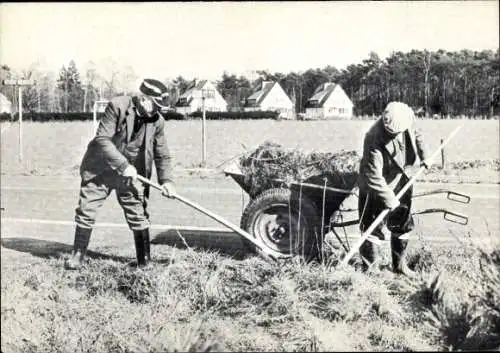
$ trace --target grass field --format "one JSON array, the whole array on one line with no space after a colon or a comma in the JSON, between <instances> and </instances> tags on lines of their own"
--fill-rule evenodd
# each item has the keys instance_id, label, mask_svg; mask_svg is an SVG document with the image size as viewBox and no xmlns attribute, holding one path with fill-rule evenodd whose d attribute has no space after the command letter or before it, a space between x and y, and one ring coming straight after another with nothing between
<instances>
[{"instance_id":1,"label":"grass field","mask_svg":"<svg viewBox=\"0 0 500 353\"><path fill-rule=\"evenodd\" d=\"M302 264L296 260L273 267L256 257L238 260L212 252L157 245L153 247L155 262L145 269L135 269L126 265L133 257L131 248L96 249L98 256L91 257L85 268L76 273L62 270L63 259L58 252L38 246L31 254L2 247L1 316L2 320L1 343L2 352L76 352L269 351L413 351L498 350L500 346L500 256L499 252L483 253L473 247L427 247L423 245L412 252L410 263L420 275L416 280L395 276L388 269L370 276L355 270L355 266L336 271L322 264ZM382 264L389 264L386 253Z\"/></svg>"},{"instance_id":2,"label":"grass field","mask_svg":"<svg viewBox=\"0 0 500 353\"><path fill-rule=\"evenodd\" d=\"M245 151L245 148L254 148L266 140L273 141L290 148L298 147L306 151L338 151L342 149L360 151L364 133L373 121L289 121L255 120L253 121L207 121L207 167L216 168L225 161ZM18 124L9 125L2 123L1 150L1 172L5 174L17 173L52 174L73 172L77 169L87 145L92 135L92 122L48 123L25 122L23 126L23 163L18 162ZM446 148L445 157L447 162L482 161L498 160L500 156L500 141L499 122L495 120L476 121L468 120L423 120L419 122L431 150L435 149L440 143L456 126L463 124L463 128L449 144ZM193 168L201 163L201 121L168 121L166 133L169 146L174 156L176 168ZM440 163L440 158L435 162Z\"/></svg>"}]
</instances>

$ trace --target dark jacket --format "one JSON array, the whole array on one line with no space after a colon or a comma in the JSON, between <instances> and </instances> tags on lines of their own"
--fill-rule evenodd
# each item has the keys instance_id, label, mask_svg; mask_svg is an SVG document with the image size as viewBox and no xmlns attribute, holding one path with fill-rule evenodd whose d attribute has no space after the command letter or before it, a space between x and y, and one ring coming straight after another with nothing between
<instances>
[{"instance_id":1,"label":"dark jacket","mask_svg":"<svg viewBox=\"0 0 500 353\"><path fill-rule=\"evenodd\" d=\"M132 98L128 96L122 96L111 99L108 104L96 132L96 136L89 143L80 167L80 173L83 183L104 172L113 170L121 173L128 166L129 162L125 156L120 151L124 150L124 146L130 141L136 116ZM145 139L145 155L146 173L145 177L150 178L152 173L152 164L154 159L159 184L172 180L172 157L167 146L164 129L165 121L161 115L155 122L146 124Z\"/></svg>"},{"instance_id":2,"label":"dark jacket","mask_svg":"<svg viewBox=\"0 0 500 353\"><path fill-rule=\"evenodd\" d=\"M411 174L411 166L417 162L417 156L421 161L428 158L428 152L423 141L420 131L414 126L403 132L406 140L405 149L402 153L394 148L393 139L385 130L382 120L378 119L365 135L362 158L360 164L358 183L359 183L360 192L368 193L379 199L387 207L394 202L395 197L394 188L402 177L403 173L407 175Z\"/></svg>"}]
</instances>

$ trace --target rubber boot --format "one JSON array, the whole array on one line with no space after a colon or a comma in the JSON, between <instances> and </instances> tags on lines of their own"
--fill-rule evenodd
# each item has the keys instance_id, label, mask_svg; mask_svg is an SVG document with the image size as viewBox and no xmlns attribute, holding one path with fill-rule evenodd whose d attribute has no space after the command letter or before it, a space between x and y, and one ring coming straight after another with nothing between
<instances>
[{"instance_id":1,"label":"rubber boot","mask_svg":"<svg viewBox=\"0 0 500 353\"><path fill-rule=\"evenodd\" d=\"M364 273L368 271L373 272L377 272L379 268L378 269L379 263L378 265L379 255L379 246L370 241L366 240L361 246L359 251L361 256L362 264L362 269Z\"/></svg>"},{"instance_id":2,"label":"rubber boot","mask_svg":"<svg viewBox=\"0 0 500 353\"><path fill-rule=\"evenodd\" d=\"M392 264L394 273L401 274L413 278L417 276L416 272L412 271L408 266L406 257L407 253L406 249L408 244L408 239L400 239L401 234L393 234L391 237L391 244Z\"/></svg>"},{"instance_id":3,"label":"rubber boot","mask_svg":"<svg viewBox=\"0 0 500 353\"><path fill-rule=\"evenodd\" d=\"M150 252L150 237L149 228L141 230L133 230L134 235L135 247L136 251L137 265L141 267L147 265L151 259Z\"/></svg>"},{"instance_id":4,"label":"rubber boot","mask_svg":"<svg viewBox=\"0 0 500 353\"><path fill-rule=\"evenodd\" d=\"M83 264L83 260L87 250L89 243L92 230L91 228L83 228L76 225L73 249L71 258L67 259L64 265L65 269L72 270L76 270L81 268Z\"/></svg>"}]
</instances>

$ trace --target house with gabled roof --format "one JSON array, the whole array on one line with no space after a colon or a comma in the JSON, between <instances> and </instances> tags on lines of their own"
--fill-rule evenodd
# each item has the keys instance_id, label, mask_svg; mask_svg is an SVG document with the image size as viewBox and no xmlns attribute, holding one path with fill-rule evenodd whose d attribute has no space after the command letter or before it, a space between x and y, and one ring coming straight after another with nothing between
<instances>
[{"instance_id":1,"label":"house with gabled roof","mask_svg":"<svg viewBox=\"0 0 500 353\"><path fill-rule=\"evenodd\" d=\"M263 81L259 89L247 98L243 106L244 111L275 111L279 112L281 118L289 119L293 119L295 115L294 112L294 104L285 92L279 83L271 81Z\"/></svg>"},{"instance_id":2,"label":"house with gabled roof","mask_svg":"<svg viewBox=\"0 0 500 353\"><path fill-rule=\"evenodd\" d=\"M328 82L320 85L315 91L312 97L311 97L306 101L304 119L351 119L353 112L353 103L339 84Z\"/></svg>"},{"instance_id":3,"label":"house with gabled roof","mask_svg":"<svg viewBox=\"0 0 500 353\"><path fill-rule=\"evenodd\" d=\"M207 80L198 80L194 79L183 94L179 97L174 106L176 112L186 115L194 112L203 110L203 103L206 111L221 112L227 111L227 103L212 82ZM204 102L203 102L203 98L205 95ZM206 92L212 93L210 95Z\"/></svg>"}]
</instances>

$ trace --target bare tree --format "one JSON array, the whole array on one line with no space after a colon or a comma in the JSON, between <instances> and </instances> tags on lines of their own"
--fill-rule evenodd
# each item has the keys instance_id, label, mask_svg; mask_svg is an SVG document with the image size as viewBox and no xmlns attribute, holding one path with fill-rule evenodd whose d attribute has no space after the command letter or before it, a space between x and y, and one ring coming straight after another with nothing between
<instances>
[{"instance_id":1,"label":"bare tree","mask_svg":"<svg viewBox=\"0 0 500 353\"><path fill-rule=\"evenodd\" d=\"M124 67L124 68L120 70L119 79L119 87L120 91L124 94L131 94L136 93L138 89L137 84L138 76L135 72L132 66L129 65Z\"/></svg>"},{"instance_id":2,"label":"bare tree","mask_svg":"<svg viewBox=\"0 0 500 353\"><path fill-rule=\"evenodd\" d=\"M99 99L108 99L118 94L119 92L119 66L117 62L111 57L107 57L99 62L99 75L101 79L100 91L100 95Z\"/></svg>"},{"instance_id":3,"label":"bare tree","mask_svg":"<svg viewBox=\"0 0 500 353\"><path fill-rule=\"evenodd\" d=\"M93 105L93 101L98 100L97 93L97 89L96 87L99 83L99 76L96 64L92 61L90 61L85 64L84 92L83 112L90 110Z\"/></svg>"},{"instance_id":4,"label":"bare tree","mask_svg":"<svg viewBox=\"0 0 500 353\"><path fill-rule=\"evenodd\" d=\"M431 53L425 49L423 58L424 72L424 98L425 116L428 117L429 113L429 106L428 102L430 93L429 76L429 74L431 67Z\"/></svg>"}]
</instances>

